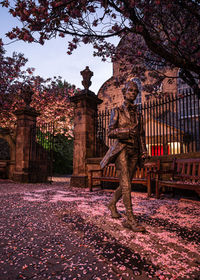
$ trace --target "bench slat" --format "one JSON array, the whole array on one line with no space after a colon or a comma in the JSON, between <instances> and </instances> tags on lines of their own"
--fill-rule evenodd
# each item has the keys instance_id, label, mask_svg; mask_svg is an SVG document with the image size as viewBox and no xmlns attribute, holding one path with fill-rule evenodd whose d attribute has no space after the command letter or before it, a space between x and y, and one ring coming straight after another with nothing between
<instances>
[{"instance_id":1,"label":"bench slat","mask_svg":"<svg viewBox=\"0 0 200 280\"><path fill-rule=\"evenodd\" d=\"M159 195L160 187L163 186L171 186L169 187L188 189L197 191L197 193L199 193L200 185L200 159L193 159L189 158L191 159L174 159L173 164L173 173L172 180L163 180L160 178L157 179L156 188L156 197L159 198L160 194Z\"/></svg>"}]
</instances>

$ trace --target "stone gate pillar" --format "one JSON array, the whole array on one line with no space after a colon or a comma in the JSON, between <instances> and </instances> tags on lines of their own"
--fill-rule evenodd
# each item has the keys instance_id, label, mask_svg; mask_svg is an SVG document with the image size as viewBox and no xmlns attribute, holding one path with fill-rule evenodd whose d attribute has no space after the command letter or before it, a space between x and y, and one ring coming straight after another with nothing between
<instances>
[{"instance_id":1,"label":"stone gate pillar","mask_svg":"<svg viewBox=\"0 0 200 280\"><path fill-rule=\"evenodd\" d=\"M94 93L89 90L89 86L91 85L90 79L93 74L89 69L88 65L85 70L81 72L83 79L82 83L85 88L80 93L70 98L71 101L74 105L74 141L73 164L73 174L71 178L70 185L77 187L87 187L88 179L87 172L86 159L90 157L94 157L95 145L95 120L94 116L97 111L97 105L102 102Z\"/></svg>"},{"instance_id":2,"label":"stone gate pillar","mask_svg":"<svg viewBox=\"0 0 200 280\"><path fill-rule=\"evenodd\" d=\"M26 88L24 90L24 94L26 94L26 99L24 96L24 100L27 106L23 109L15 111L15 114L17 118L16 139L16 157L15 170L13 175L13 179L14 181L23 182L29 182L29 166L30 148L31 138L30 140L31 134L31 127L35 125L36 125L36 118L39 114L32 108L29 105L31 101L31 95L34 93L29 91L31 90Z\"/></svg>"}]
</instances>

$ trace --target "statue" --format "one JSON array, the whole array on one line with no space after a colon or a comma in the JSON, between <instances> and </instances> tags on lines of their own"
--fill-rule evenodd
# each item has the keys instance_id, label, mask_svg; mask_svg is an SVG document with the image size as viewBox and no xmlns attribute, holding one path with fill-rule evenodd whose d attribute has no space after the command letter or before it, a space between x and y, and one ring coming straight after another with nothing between
<instances>
[{"instance_id":1,"label":"statue","mask_svg":"<svg viewBox=\"0 0 200 280\"><path fill-rule=\"evenodd\" d=\"M115 162L116 169L119 175L119 186L116 190L108 206L111 213L112 218L120 218L120 215L116 208L116 204L119 200L122 197L126 212L126 219L123 223L124 227L128 228L135 232L144 232L145 228L137 223L132 210L131 193L131 181L137 166L143 162L147 156L144 133L137 110L137 105L133 104L139 92L136 82L130 81L124 86L126 87L122 90L124 97L124 104L118 108L116 108L112 111L108 131L108 138L116 139L105 155L100 164L103 169L107 164Z\"/></svg>"}]
</instances>

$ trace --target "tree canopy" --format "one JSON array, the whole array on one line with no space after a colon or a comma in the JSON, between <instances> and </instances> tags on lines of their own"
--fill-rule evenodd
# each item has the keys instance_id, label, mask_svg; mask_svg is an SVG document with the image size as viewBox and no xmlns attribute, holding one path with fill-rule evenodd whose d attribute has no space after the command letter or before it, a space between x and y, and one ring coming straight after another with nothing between
<instances>
[{"instance_id":1,"label":"tree canopy","mask_svg":"<svg viewBox=\"0 0 200 280\"><path fill-rule=\"evenodd\" d=\"M61 77L55 77L51 79L44 79L39 76L34 76L34 68L25 68L25 66L27 61L22 54L13 53L12 57L7 56L2 44L1 42L0 49L0 122L0 127L14 128L16 120L15 113L14 115L15 110L25 108L24 96L26 89L30 89L33 93L30 105L32 107L40 114L37 120L38 123L45 123L54 122L55 132L57 134L61 134L67 136L72 136L73 124L73 109L70 103L69 97L73 95L78 91L75 86L71 85L65 81L62 81Z\"/></svg>"},{"instance_id":2,"label":"tree canopy","mask_svg":"<svg viewBox=\"0 0 200 280\"><path fill-rule=\"evenodd\" d=\"M164 79L163 71L159 71L164 68L179 68L181 77L191 87L200 98L199 80L200 76L200 4L199 0L149 0L145 1L141 0L82 0L78 1L68 0L18 0L14 1L2 0L1 5L9 8L9 12L15 17L18 17L23 24L22 28L16 27L6 35L11 39L20 39L29 42L38 42L43 45L46 40L59 36L64 38L68 34L72 35L72 39L68 44L68 54L71 54L73 50L82 43L89 43L93 44L94 50L94 55L101 56L103 60L109 59L127 61L133 66L131 70L134 75L145 79L144 72L148 69L153 77L157 79L157 83ZM123 40L124 44L117 48L112 44L110 38L117 36ZM169 77L173 79L177 77Z\"/></svg>"}]
</instances>

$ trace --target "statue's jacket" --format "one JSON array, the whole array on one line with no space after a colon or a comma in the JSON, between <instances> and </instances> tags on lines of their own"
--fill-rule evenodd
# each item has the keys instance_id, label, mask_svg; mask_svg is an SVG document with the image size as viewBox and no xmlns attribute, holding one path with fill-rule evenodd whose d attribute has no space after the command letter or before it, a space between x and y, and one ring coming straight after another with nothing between
<instances>
[{"instance_id":1,"label":"statue's jacket","mask_svg":"<svg viewBox=\"0 0 200 280\"><path fill-rule=\"evenodd\" d=\"M111 117L108 129L108 137L116 140L113 143L100 163L102 170L106 165L110 163L114 163L117 157L121 151L127 147L132 150L135 155L140 162L140 155L146 153L145 136L144 130L141 121L141 117L137 109L137 105L132 106L131 111L126 108L128 107L124 104L119 107L115 108L111 111ZM134 137L130 137L130 129L134 130Z\"/></svg>"}]
</instances>

